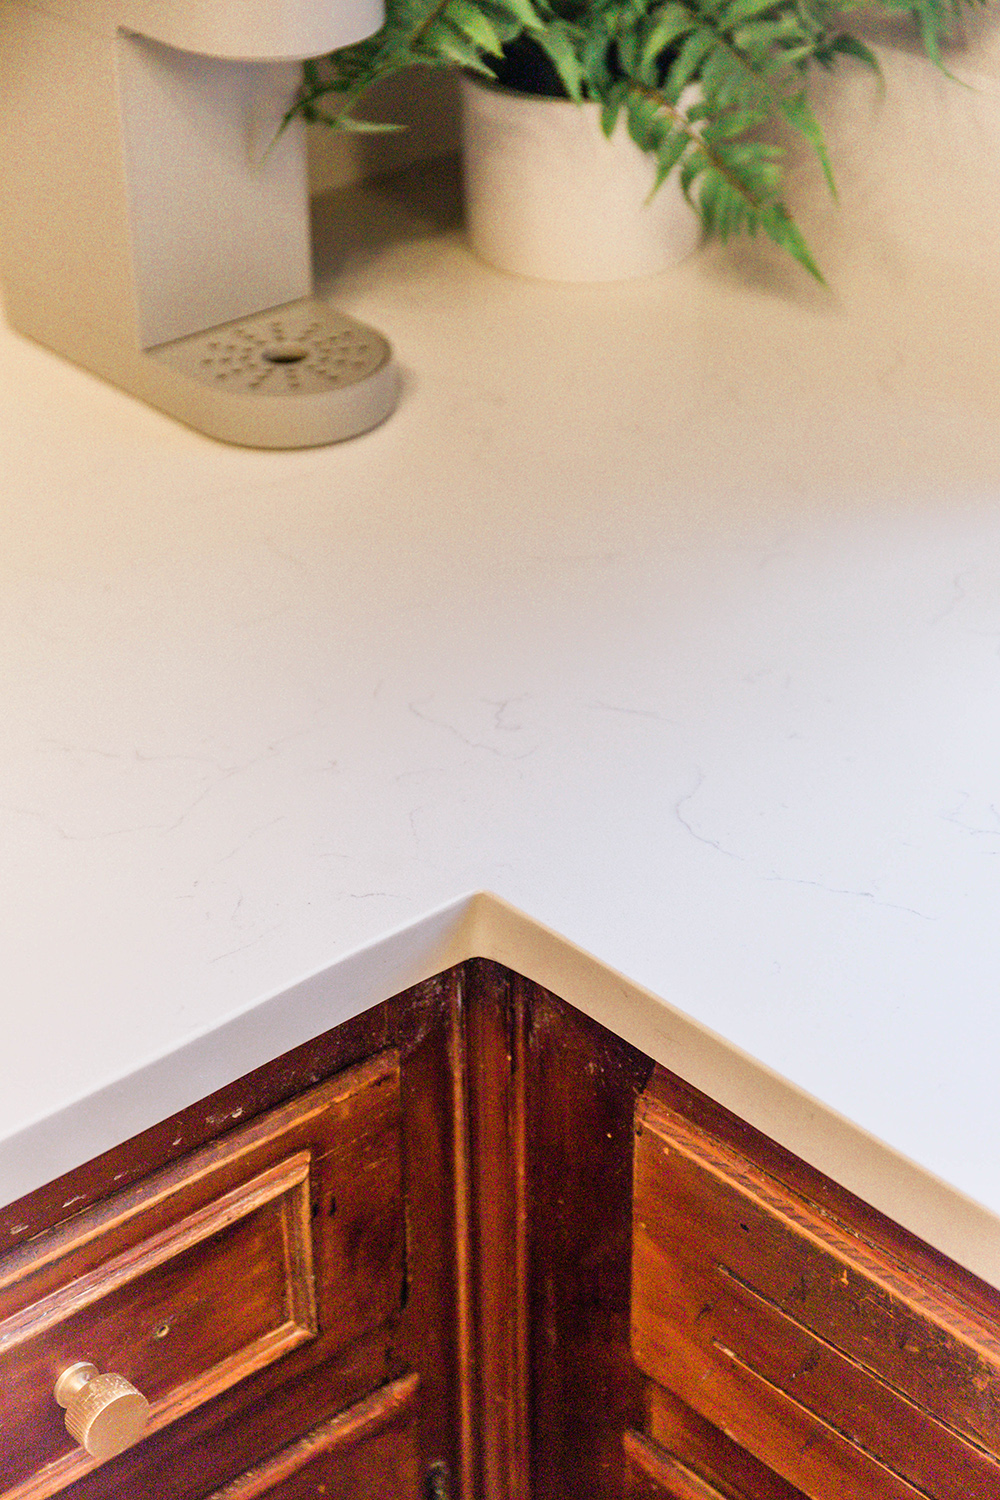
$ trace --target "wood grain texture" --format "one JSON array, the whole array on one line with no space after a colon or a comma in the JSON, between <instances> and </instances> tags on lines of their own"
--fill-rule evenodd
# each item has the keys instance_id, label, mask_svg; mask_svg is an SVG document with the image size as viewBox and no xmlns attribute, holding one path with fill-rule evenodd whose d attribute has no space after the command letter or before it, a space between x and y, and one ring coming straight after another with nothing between
<instances>
[{"instance_id":1,"label":"wood grain texture","mask_svg":"<svg viewBox=\"0 0 1000 1500\"><path fill-rule=\"evenodd\" d=\"M412 1374L385 1387L320 1426L210 1496L207 1500L311 1500L321 1496L325 1500L422 1500L421 1470L415 1430L418 1375Z\"/></svg>"},{"instance_id":2,"label":"wood grain texture","mask_svg":"<svg viewBox=\"0 0 1000 1500\"><path fill-rule=\"evenodd\" d=\"M648 1411L647 1434L656 1446L675 1455L690 1468L703 1475L725 1493L733 1492L746 1500L803 1500L802 1492L782 1478L720 1428L697 1413L674 1393L652 1382L647 1383L646 1394Z\"/></svg>"},{"instance_id":3,"label":"wood grain texture","mask_svg":"<svg viewBox=\"0 0 1000 1500\"><path fill-rule=\"evenodd\" d=\"M215 1142L132 1188L106 1195L97 1206L5 1256L0 1263L0 1313L2 1317L64 1283L69 1274L78 1275L104 1262L110 1253L144 1240L238 1185L252 1174L301 1149L310 1149L318 1167L330 1155L334 1160L346 1139L356 1137L360 1163L374 1140L393 1136L399 1118L399 1058L393 1051L369 1060L240 1129L228 1131ZM388 1153L398 1158L398 1147L392 1145Z\"/></svg>"},{"instance_id":4,"label":"wood grain texture","mask_svg":"<svg viewBox=\"0 0 1000 1500\"><path fill-rule=\"evenodd\" d=\"M810 1203L821 1216L838 1225L848 1237L875 1251L880 1257L925 1280L960 1307L992 1324L1000 1323L1000 1292L913 1234L664 1067L656 1065L645 1094L659 1112L683 1120L692 1131L724 1143L751 1167L785 1188L791 1196Z\"/></svg>"},{"instance_id":5,"label":"wood grain texture","mask_svg":"<svg viewBox=\"0 0 1000 1500\"><path fill-rule=\"evenodd\" d=\"M124 1366L151 1404L145 1432L156 1432L317 1335L308 1192L310 1157L301 1152L25 1309L0 1326L1 1364L8 1376L4 1423L0 1424L0 1472L9 1483L19 1473L29 1476L3 1491L5 1500L45 1500L98 1465L59 1429L51 1392L51 1367L67 1368L74 1348L104 1371ZM53 1461L49 1439L55 1428L59 1446L71 1449Z\"/></svg>"},{"instance_id":6,"label":"wood grain texture","mask_svg":"<svg viewBox=\"0 0 1000 1500\"><path fill-rule=\"evenodd\" d=\"M677 1359L679 1347L694 1344L708 1366L723 1361L753 1371L920 1490L939 1494L943 1479L967 1500L993 1500L1000 1495L1000 1463L887 1385L871 1371L829 1345L721 1269L699 1276L697 1267L688 1264L682 1276L672 1278L669 1301L658 1302L657 1327L669 1331L670 1352L665 1359Z\"/></svg>"},{"instance_id":7,"label":"wood grain texture","mask_svg":"<svg viewBox=\"0 0 1000 1500\"><path fill-rule=\"evenodd\" d=\"M459 1494L463 1500L477 1494L480 1468L480 1446L476 1408L477 1366L474 1249L471 1225L472 1183L466 1017L469 991L468 970L464 970L453 990L448 1042L455 1227L455 1282L457 1465L455 1476Z\"/></svg>"},{"instance_id":8,"label":"wood grain texture","mask_svg":"<svg viewBox=\"0 0 1000 1500\"><path fill-rule=\"evenodd\" d=\"M332 1032L177 1117L176 1135L155 1130L11 1210L10 1223L49 1227L0 1260L0 1331L10 1356L88 1314L99 1288L121 1307L102 1323L109 1363L140 1370L154 1342L161 1357L145 1384L159 1403L184 1394L184 1359L242 1366L127 1452L75 1480L71 1500L307 1500L429 1500L432 1472L455 1500L965 1500L1000 1497L995 1445L1000 1297L549 993L485 960L474 960ZM46 1410L55 1447L33 1472L66 1458L61 1412ZM151 1337L164 1295L173 1307L167 1335ZM8 1475L0 1452L0 1500L10 1500ZM312 1254L315 1316L303 1267ZM302 1339L275 1356L267 1340ZM42 1359L30 1381L53 1383ZM636 1197L633 1298L633 1163Z\"/></svg>"},{"instance_id":9,"label":"wood grain texture","mask_svg":"<svg viewBox=\"0 0 1000 1500\"><path fill-rule=\"evenodd\" d=\"M928 1275L913 1271L803 1197L794 1194L739 1152L658 1102L654 1087L644 1103L636 1146L636 1220L633 1255L633 1350L642 1369L755 1452L802 1492L904 1500L924 1495L986 1498L1000 1493L1000 1466L984 1448L997 1442L1000 1370L997 1328Z\"/></svg>"},{"instance_id":10,"label":"wood grain texture","mask_svg":"<svg viewBox=\"0 0 1000 1500\"><path fill-rule=\"evenodd\" d=\"M643 1418L642 1385L629 1353L629 1319L633 1116L637 1098L650 1072L650 1061L571 1006L524 980L514 981L525 990L523 1003L528 1024L525 1053L527 1113L528 1275L532 1383L531 1422L533 1500L622 1500L627 1485L622 1437L625 1429L639 1429Z\"/></svg>"},{"instance_id":11,"label":"wood grain texture","mask_svg":"<svg viewBox=\"0 0 1000 1500\"><path fill-rule=\"evenodd\" d=\"M307 1344L316 1345L311 1359L327 1358L394 1315L403 1295L404 1230L399 1059L391 1052L369 1061L79 1217L7 1257L0 1270L0 1367L10 1419L0 1425L0 1471L4 1500L44 1500L99 1467L69 1437L51 1393L58 1371L84 1357L131 1380L152 1402L148 1432L153 1434Z\"/></svg>"},{"instance_id":12,"label":"wood grain texture","mask_svg":"<svg viewBox=\"0 0 1000 1500\"><path fill-rule=\"evenodd\" d=\"M419 1370L420 1384L413 1414L412 1437L421 1474L433 1465L441 1475L458 1473L455 1323L455 1219L449 1034L456 970L386 1004L381 1017L367 1017L366 1035L398 1042L399 1086L395 1109L405 1211L405 1262L388 1317L345 1347L327 1346L321 1336L248 1378L79 1480L72 1489L72 1500L190 1500L214 1492L384 1386ZM364 1136L355 1160L320 1151L322 1190L313 1196L312 1219L319 1267L323 1243L341 1221L348 1232L334 1242L331 1275L339 1258L360 1268L399 1243L396 1234L351 1232L351 1204L378 1203L380 1175ZM338 1032L311 1045L314 1057L340 1060L345 1055ZM274 1078L254 1079L262 1094L286 1088L289 1060L277 1059ZM237 1131L218 1126L218 1149L248 1127L245 1120ZM333 1093L342 1088L352 1069L329 1080ZM347 1028L350 1060L359 1038L353 1024ZM71 1235L82 1225L80 1218L57 1231ZM205 1118L216 1113L211 1098L200 1107ZM289 1076L300 1077L296 1053ZM268 1115L251 1122L265 1131Z\"/></svg>"},{"instance_id":13,"label":"wood grain texture","mask_svg":"<svg viewBox=\"0 0 1000 1500\"><path fill-rule=\"evenodd\" d=\"M723 1492L673 1455L659 1448L638 1432L627 1431L624 1438L629 1500L747 1500L730 1486Z\"/></svg>"},{"instance_id":14,"label":"wood grain texture","mask_svg":"<svg viewBox=\"0 0 1000 1500\"><path fill-rule=\"evenodd\" d=\"M484 964L476 966L472 999L464 1011L469 1151L469 1278L476 1356L470 1373L469 1390L477 1434L476 1473L472 1492L496 1500L531 1500L527 1260L526 1104L526 1013L524 993L503 969Z\"/></svg>"},{"instance_id":15,"label":"wood grain texture","mask_svg":"<svg viewBox=\"0 0 1000 1500\"><path fill-rule=\"evenodd\" d=\"M927 1492L911 1485L870 1454L790 1398L724 1350L717 1351L717 1359L700 1359L690 1344L680 1339L668 1353L672 1386L700 1412L812 1500L923 1500ZM933 1492L943 1500L957 1494L946 1471L938 1471L946 1487Z\"/></svg>"}]
</instances>

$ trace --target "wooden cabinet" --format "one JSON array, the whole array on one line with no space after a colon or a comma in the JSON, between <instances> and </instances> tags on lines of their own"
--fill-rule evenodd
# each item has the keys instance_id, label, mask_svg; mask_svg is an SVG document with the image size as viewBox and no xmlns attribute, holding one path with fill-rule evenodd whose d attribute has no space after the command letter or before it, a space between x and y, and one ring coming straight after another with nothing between
<instances>
[{"instance_id":1,"label":"wooden cabinet","mask_svg":"<svg viewBox=\"0 0 1000 1500\"><path fill-rule=\"evenodd\" d=\"M741 1475L739 1493L879 1500L985 1500L1000 1495L1000 1331L996 1296L986 1300L949 1267L829 1184L812 1181L801 1165L743 1127L744 1143L719 1115L714 1129L685 1113L668 1074L659 1069L639 1106L635 1152L631 1344L636 1363L648 1378L646 1430L628 1443L634 1492L684 1496L699 1483ZM713 1427L728 1439L712 1457L707 1440Z\"/></svg>"},{"instance_id":2,"label":"wooden cabinet","mask_svg":"<svg viewBox=\"0 0 1000 1500\"><path fill-rule=\"evenodd\" d=\"M388 1385L308 1433L212 1495L209 1500L331 1500L420 1500L425 1493L416 1428L416 1407L420 1378L413 1374Z\"/></svg>"},{"instance_id":3,"label":"wooden cabinet","mask_svg":"<svg viewBox=\"0 0 1000 1500\"><path fill-rule=\"evenodd\" d=\"M157 1433L258 1373L303 1351L294 1368L330 1359L398 1314L404 1290L404 1210L399 1058L391 1050L359 1065L77 1217L9 1256L0 1275L0 1361L7 1419L0 1430L2 1500L47 1500L100 1465L69 1437L51 1394L57 1375L82 1359L126 1377L151 1403L145 1432Z\"/></svg>"},{"instance_id":4,"label":"wooden cabinet","mask_svg":"<svg viewBox=\"0 0 1000 1500\"><path fill-rule=\"evenodd\" d=\"M427 1473L451 1474L458 1464L459 1412L455 1323L458 1210L455 1188L455 1015L461 1004L461 974L430 982L323 1037L4 1211L0 1235L15 1229L24 1241L0 1260L0 1495L5 1500L119 1500L198 1500L210 1496L351 1496L351 1500L424 1500ZM151 1403L144 1436L126 1451L99 1463L71 1440L51 1391L61 1370L83 1359L127 1377Z\"/></svg>"},{"instance_id":5,"label":"wooden cabinet","mask_svg":"<svg viewBox=\"0 0 1000 1500\"><path fill-rule=\"evenodd\" d=\"M995 1500L1000 1494L1000 1296L558 999L494 964L476 959L336 1029L0 1213L0 1234L20 1243L0 1260L0 1500L313 1500L892 1500ZM51 1393L60 1370L82 1358L126 1376L151 1402L146 1435L119 1455L98 1463L71 1442Z\"/></svg>"}]
</instances>

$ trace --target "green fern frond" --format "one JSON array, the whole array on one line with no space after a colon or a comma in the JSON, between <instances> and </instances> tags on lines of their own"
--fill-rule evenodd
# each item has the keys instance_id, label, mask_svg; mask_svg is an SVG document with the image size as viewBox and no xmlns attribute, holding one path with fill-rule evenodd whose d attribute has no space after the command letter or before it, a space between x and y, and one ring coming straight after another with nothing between
<instances>
[{"instance_id":1,"label":"green fern frond","mask_svg":"<svg viewBox=\"0 0 1000 1500\"><path fill-rule=\"evenodd\" d=\"M785 158L782 148L766 137L778 126L791 127L815 154L832 193L836 190L828 148L808 98L808 75L814 64L829 70L842 58L852 58L882 77L877 56L866 44L843 28L844 13L878 6L884 12L909 16L932 63L943 69L942 50L964 6L985 4L987 0L387 0L386 23L378 34L304 66L301 92L283 124L295 116L349 130L396 128L363 120L353 113L370 85L415 63L458 67L490 77L509 45L529 37L550 62L567 98L597 101L604 133L611 135L624 112L629 134L655 161L654 193L673 173L708 234L725 240L738 233L765 233L819 281L823 277L782 199Z\"/></svg>"},{"instance_id":2,"label":"green fern frond","mask_svg":"<svg viewBox=\"0 0 1000 1500\"><path fill-rule=\"evenodd\" d=\"M558 74L568 97L578 103L584 100L584 72L575 39L569 24L554 20L537 34L537 42L550 59Z\"/></svg>"}]
</instances>

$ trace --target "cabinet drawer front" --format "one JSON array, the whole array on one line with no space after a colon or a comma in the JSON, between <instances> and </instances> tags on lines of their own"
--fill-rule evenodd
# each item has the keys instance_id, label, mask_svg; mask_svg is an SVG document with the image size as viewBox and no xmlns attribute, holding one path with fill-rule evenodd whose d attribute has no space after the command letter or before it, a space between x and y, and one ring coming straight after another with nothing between
<instances>
[{"instance_id":1,"label":"cabinet drawer front","mask_svg":"<svg viewBox=\"0 0 1000 1500\"><path fill-rule=\"evenodd\" d=\"M720 1143L653 1102L642 1117L635 1152L632 1348L642 1370L719 1426L808 1495L836 1494L861 1500L916 1500L925 1495L990 1500L1000 1494L1000 1466L992 1455L1000 1449L1000 1353L994 1328L984 1326L925 1278L914 1276Z\"/></svg>"},{"instance_id":2,"label":"cabinet drawer front","mask_svg":"<svg viewBox=\"0 0 1000 1500\"><path fill-rule=\"evenodd\" d=\"M85 1215L0 1262L0 1382L5 1408L0 1430L1 1500L45 1500L99 1465L70 1439L51 1391L59 1372L80 1359L127 1377L151 1402L146 1432L156 1432L304 1345L317 1358L327 1357L387 1319L400 1306L404 1254L398 1068L394 1053L364 1064Z\"/></svg>"},{"instance_id":3,"label":"cabinet drawer front","mask_svg":"<svg viewBox=\"0 0 1000 1500\"><path fill-rule=\"evenodd\" d=\"M422 1490L416 1427L418 1376L414 1374L398 1380L325 1423L213 1495L207 1500L314 1500L317 1495L326 1500L421 1500Z\"/></svg>"}]
</instances>

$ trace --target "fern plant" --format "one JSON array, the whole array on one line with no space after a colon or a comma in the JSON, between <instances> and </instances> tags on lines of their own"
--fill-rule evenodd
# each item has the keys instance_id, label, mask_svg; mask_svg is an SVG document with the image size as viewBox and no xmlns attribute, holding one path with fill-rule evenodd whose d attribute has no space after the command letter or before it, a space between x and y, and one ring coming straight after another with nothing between
<instances>
[{"instance_id":1,"label":"fern plant","mask_svg":"<svg viewBox=\"0 0 1000 1500\"><path fill-rule=\"evenodd\" d=\"M366 121L355 110L370 85L411 65L455 66L510 83L512 60L530 53L546 64L553 93L600 104L603 129L609 136L623 114L632 139L656 160L656 188L676 169L683 191L707 234L725 241L735 234L764 232L821 282L823 277L782 198L786 151L773 137L778 123L800 133L818 159L831 192L836 191L827 147L808 98L809 73L816 66L829 70L841 56L852 57L879 73L873 51L842 25L846 6L826 0L387 0L386 24L371 38L305 65L302 90L291 113L349 130L394 129ZM963 0L880 0L880 12L910 15L931 60L942 68L940 43L950 35ZM866 0L855 0L847 9L862 10Z\"/></svg>"}]
</instances>

